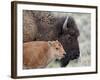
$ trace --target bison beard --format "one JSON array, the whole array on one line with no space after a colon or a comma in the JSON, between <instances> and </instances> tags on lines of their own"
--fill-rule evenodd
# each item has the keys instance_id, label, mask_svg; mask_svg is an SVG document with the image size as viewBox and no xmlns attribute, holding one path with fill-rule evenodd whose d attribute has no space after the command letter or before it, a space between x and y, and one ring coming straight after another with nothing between
<instances>
[{"instance_id":1,"label":"bison beard","mask_svg":"<svg viewBox=\"0 0 100 80\"><path fill-rule=\"evenodd\" d=\"M65 54L65 57L60 60L61 66L61 67L65 67L69 62L71 60L76 59L80 56L80 52L78 40L77 39L79 35L79 31L76 24L75 19L74 21L73 17L69 16L66 17L66 16L55 17L55 15L49 12L38 12L40 11L35 12L37 11L33 12L35 11L32 12L33 16L33 20L35 20L38 28L37 34L33 41L37 40L38 41L47 41L52 40L50 41L59 40L60 44L61 43L65 50L67 54ZM25 13L26 12L27 14L27 11L23 12ZM26 27L25 25L24 27Z\"/></svg>"}]
</instances>

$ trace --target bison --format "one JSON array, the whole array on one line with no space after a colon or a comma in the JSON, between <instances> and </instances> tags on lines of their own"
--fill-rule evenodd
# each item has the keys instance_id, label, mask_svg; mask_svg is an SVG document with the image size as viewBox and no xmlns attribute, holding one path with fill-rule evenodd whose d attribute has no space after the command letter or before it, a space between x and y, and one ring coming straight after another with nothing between
<instances>
[{"instance_id":1,"label":"bison","mask_svg":"<svg viewBox=\"0 0 100 80\"><path fill-rule=\"evenodd\" d=\"M73 17L65 15L67 14L63 12L58 12L42 11L38 11L24 10L23 12L24 32L24 36L23 34L24 38L23 40L24 42L35 41L50 41L59 40L59 41L62 45L63 46L65 51L66 51L66 53L65 57L60 60L61 66L61 67L65 67L69 62L71 60L76 59L80 56L79 41L78 43L79 31L77 25ZM25 21L27 19L31 20L28 22L30 23L26 22L29 20ZM27 17L29 18L26 18ZM27 29L28 28L30 29Z\"/></svg>"},{"instance_id":2,"label":"bison","mask_svg":"<svg viewBox=\"0 0 100 80\"><path fill-rule=\"evenodd\" d=\"M25 42L23 46L24 47L23 60L24 58L23 62L24 60L23 64L24 62L24 68L30 69L33 68L45 68L51 61L56 59L60 59L64 57L64 54L66 54L64 50L62 45L61 44L58 40L54 41L35 41Z\"/></svg>"}]
</instances>

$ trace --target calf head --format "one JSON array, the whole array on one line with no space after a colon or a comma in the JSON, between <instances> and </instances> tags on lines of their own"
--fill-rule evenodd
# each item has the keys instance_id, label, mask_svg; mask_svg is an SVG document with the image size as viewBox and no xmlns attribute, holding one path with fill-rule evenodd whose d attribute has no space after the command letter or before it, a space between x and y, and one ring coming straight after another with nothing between
<instances>
[{"instance_id":1,"label":"calf head","mask_svg":"<svg viewBox=\"0 0 100 80\"><path fill-rule=\"evenodd\" d=\"M59 59L63 58L66 53L63 47L59 41L57 40L55 41L48 41L49 47L50 45L50 50L52 57L52 58Z\"/></svg>"}]
</instances>

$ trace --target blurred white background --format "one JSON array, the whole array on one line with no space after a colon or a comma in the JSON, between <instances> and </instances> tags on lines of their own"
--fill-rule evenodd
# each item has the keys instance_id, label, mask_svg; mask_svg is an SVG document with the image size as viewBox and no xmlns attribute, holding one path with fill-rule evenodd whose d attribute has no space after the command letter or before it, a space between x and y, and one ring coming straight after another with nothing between
<instances>
[{"instance_id":1,"label":"blurred white background","mask_svg":"<svg viewBox=\"0 0 100 80\"><path fill-rule=\"evenodd\" d=\"M0 80L14 80L16 79L12 79L10 78L11 68L10 70L11 66L11 0L0 0ZM99 68L99 73L97 74L80 75L66 76L57 77L53 77L37 78L33 78L21 79L24 80L100 80L100 70ZM97 14L100 14L100 0L31 0L29 1L46 2L57 3L72 4L88 5L98 5L99 7L99 13ZM98 63L98 67L100 67L100 61L99 57L100 59L100 53L99 55L100 50L98 50L98 56L99 56L98 60L99 58ZM98 46L100 49L100 38L98 35ZM100 36L100 27L98 27L98 33ZM100 22L100 18L100 16L97 17L99 17L99 21L97 22ZM25 0L23 1L27 1L29 0ZM98 26L100 26L100 23L99 24ZM18 1L20 0L15 0Z\"/></svg>"}]
</instances>

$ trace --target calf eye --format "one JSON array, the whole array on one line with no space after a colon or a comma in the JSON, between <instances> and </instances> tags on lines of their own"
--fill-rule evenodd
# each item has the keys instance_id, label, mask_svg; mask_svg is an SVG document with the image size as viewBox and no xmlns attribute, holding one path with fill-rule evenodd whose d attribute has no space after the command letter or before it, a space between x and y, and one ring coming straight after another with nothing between
<instances>
[{"instance_id":1,"label":"calf eye","mask_svg":"<svg viewBox=\"0 0 100 80\"><path fill-rule=\"evenodd\" d=\"M59 48L56 48L57 51Z\"/></svg>"}]
</instances>

